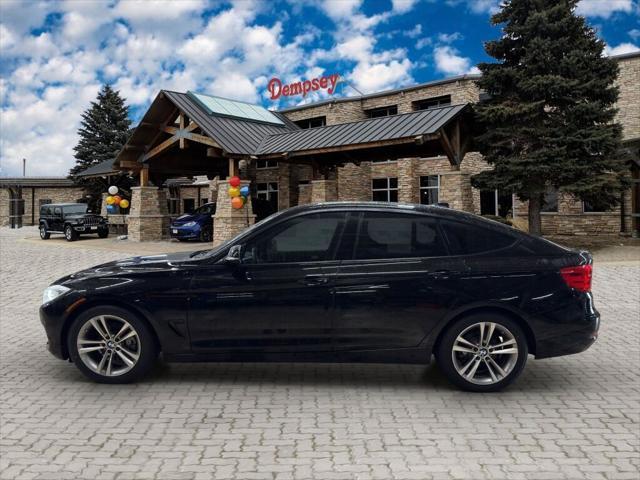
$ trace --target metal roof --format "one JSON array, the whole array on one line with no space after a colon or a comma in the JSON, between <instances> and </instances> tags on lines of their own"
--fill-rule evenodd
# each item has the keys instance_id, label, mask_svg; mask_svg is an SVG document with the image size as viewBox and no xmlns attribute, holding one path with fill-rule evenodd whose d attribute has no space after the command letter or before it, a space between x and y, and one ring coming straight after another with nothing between
<instances>
[{"instance_id":1,"label":"metal roof","mask_svg":"<svg viewBox=\"0 0 640 480\"><path fill-rule=\"evenodd\" d=\"M115 158L113 159L109 159L94 165L82 171L75 176L82 177L86 177L105 176L112 175L120 173L120 171L114 167Z\"/></svg>"},{"instance_id":2,"label":"metal roof","mask_svg":"<svg viewBox=\"0 0 640 480\"><path fill-rule=\"evenodd\" d=\"M13 187L17 186L26 187L73 187L77 185L71 179L64 177L5 177L0 179L0 187Z\"/></svg>"},{"instance_id":3,"label":"metal roof","mask_svg":"<svg viewBox=\"0 0 640 480\"><path fill-rule=\"evenodd\" d=\"M256 154L261 155L311 150L350 145L365 144L382 141L416 137L422 135L434 134L463 111L468 105L461 105L445 106L404 114L376 118L360 121L333 125L271 135L264 140L257 149Z\"/></svg>"},{"instance_id":4,"label":"metal roof","mask_svg":"<svg viewBox=\"0 0 640 480\"><path fill-rule=\"evenodd\" d=\"M188 94L162 90L166 97L188 116L195 121L206 134L220 145L225 152L232 154L253 155L261 141L267 136L277 133L285 132L299 128L283 115L273 112L277 117L283 121L285 125L278 125L212 114L207 112L193 99Z\"/></svg>"}]
</instances>

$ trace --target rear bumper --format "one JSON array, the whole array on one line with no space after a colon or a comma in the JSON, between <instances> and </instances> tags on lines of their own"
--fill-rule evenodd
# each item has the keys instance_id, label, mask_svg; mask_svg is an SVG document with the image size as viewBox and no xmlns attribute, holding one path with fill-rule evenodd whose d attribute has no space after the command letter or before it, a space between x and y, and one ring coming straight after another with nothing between
<instances>
[{"instance_id":1,"label":"rear bumper","mask_svg":"<svg viewBox=\"0 0 640 480\"><path fill-rule=\"evenodd\" d=\"M588 349L597 340L600 323L600 314L595 310L593 313L585 316L584 324L560 335L542 339L537 342L536 358L548 358L573 354L582 352Z\"/></svg>"}]
</instances>

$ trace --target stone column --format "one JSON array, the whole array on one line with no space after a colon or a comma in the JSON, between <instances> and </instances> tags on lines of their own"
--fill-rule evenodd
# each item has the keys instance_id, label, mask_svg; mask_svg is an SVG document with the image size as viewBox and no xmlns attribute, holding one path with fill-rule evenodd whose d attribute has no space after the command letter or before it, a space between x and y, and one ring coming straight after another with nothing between
<instances>
[{"instance_id":1,"label":"stone column","mask_svg":"<svg viewBox=\"0 0 640 480\"><path fill-rule=\"evenodd\" d=\"M140 186L131 188L132 194L130 212L128 216L128 238L133 241L159 241L168 236L168 231L170 220L168 213L166 191L154 186Z\"/></svg>"},{"instance_id":2,"label":"stone column","mask_svg":"<svg viewBox=\"0 0 640 480\"><path fill-rule=\"evenodd\" d=\"M403 203L420 203L419 192L419 176L415 174L415 169L416 159L413 158L397 159L398 192L398 202Z\"/></svg>"},{"instance_id":3,"label":"stone column","mask_svg":"<svg viewBox=\"0 0 640 480\"><path fill-rule=\"evenodd\" d=\"M311 203L325 202L336 201L338 197L337 196L337 180L332 180L323 179L321 180L313 180L311 183Z\"/></svg>"},{"instance_id":4,"label":"stone column","mask_svg":"<svg viewBox=\"0 0 640 480\"><path fill-rule=\"evenodd\" d=\"M340 200L349 201L365 201L371 199L371 162L362 162L359 166L352 163L348 163L343 167L338 168L337 172L338 188L338 195Z\"/></svg>"},{"instance_id":5,"label":"stone column","mask_svg":"<svg viewBox=\"0 0 640 480\"><path fill-rule=\"evenodd\" d=\"M101 196L101 206L100 215L106 218L108 216L106 200L107 196L109 196L109 193L102 193Z\"/></svg>"},{"instance_id":6,"label":"stone column","mask_svg":"<svg viewBox=\"0 0 640 480\"><path fill-rule=\"evenodd\" d=\"M297 205L302 205L311 203L312 193L312 183L306 184L298 184L298 200Z\"/></svg>"},{"instance_id":7,"label":"stone column","mask_svg":"<svg viewBox=\"0 0 640 480\"><path fill-rule=\"evenodd\" d=\"M247 228L255 223L255 216L253 213L251 200L249 200L242 209L234 209L231 204L231 200L228 194L229 185L227 180L219 180L217 183L217 199L216 212L213 216L213 245L216 246L232 238ZM240 187L249 186L251 181L242 180Z\"/></svg>"}]
</instances>

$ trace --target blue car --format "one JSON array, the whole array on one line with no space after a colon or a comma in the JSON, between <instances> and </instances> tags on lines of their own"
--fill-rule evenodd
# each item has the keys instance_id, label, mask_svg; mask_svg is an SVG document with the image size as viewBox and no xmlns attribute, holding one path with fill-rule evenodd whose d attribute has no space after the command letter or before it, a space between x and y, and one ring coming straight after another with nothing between
<instances>
[{"instance_id":1,"label":"blue car","mask_svg":"<svg viewBox=\"0 0 640 480\"><path fill-rule=\"evenodd\" d=\"M208 242L212 241L213 225L212 215L216 212L216 203L213 202L202 205L192 213L183 215L172 221L169 230L170 237L178 239L179 241L194 240L198 240L204 242Z\"/></svg>"}]
</instances>

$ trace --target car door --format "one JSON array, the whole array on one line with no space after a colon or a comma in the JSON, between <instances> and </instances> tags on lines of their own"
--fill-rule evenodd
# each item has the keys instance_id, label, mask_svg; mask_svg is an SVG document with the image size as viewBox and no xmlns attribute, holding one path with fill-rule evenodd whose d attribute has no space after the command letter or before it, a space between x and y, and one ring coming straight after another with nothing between
<instances>
[{"instance_id":1,"label":"car door","mask_svg":"<svg viewBox=\"0 0 640 480\"><path fill-rule=\"evenodd\" d=\"M345 224L346 214L342 212L304 213L258 231L241 246L241 264L233 266L218 263L199 268L192 282L191 303L189 315L189 327L194 352L216 352L225 351L248 352L314 352L331 351L331 328L333 320L332 288L338 266L335 256Z\"/></svg>"},{"instance_id":2,"label":"car door","mask_svg":"<svg viewBox=\"0 0 640 480\"><path fill-rule=\"evenodd\" d=\"M53 207L53 214L50 221L50 230L63 231L63 216L62 207Z\"/></svg>"},{"instance_id":3,"label":"car door","mask_svg":"<svg viewBox=\"0 0 640 480\"><path fill-rule=\"evenodd\" d=\"M449 257L436 218L423 214L368 211L362 213L359 219L351 259L342 261L335 283L336 321L334 330L336 350L359 350L407 348L416 347L443 317L455 302L457 278L464 269L464 262L458 257Z\"/></svg>"}]
</instances>

